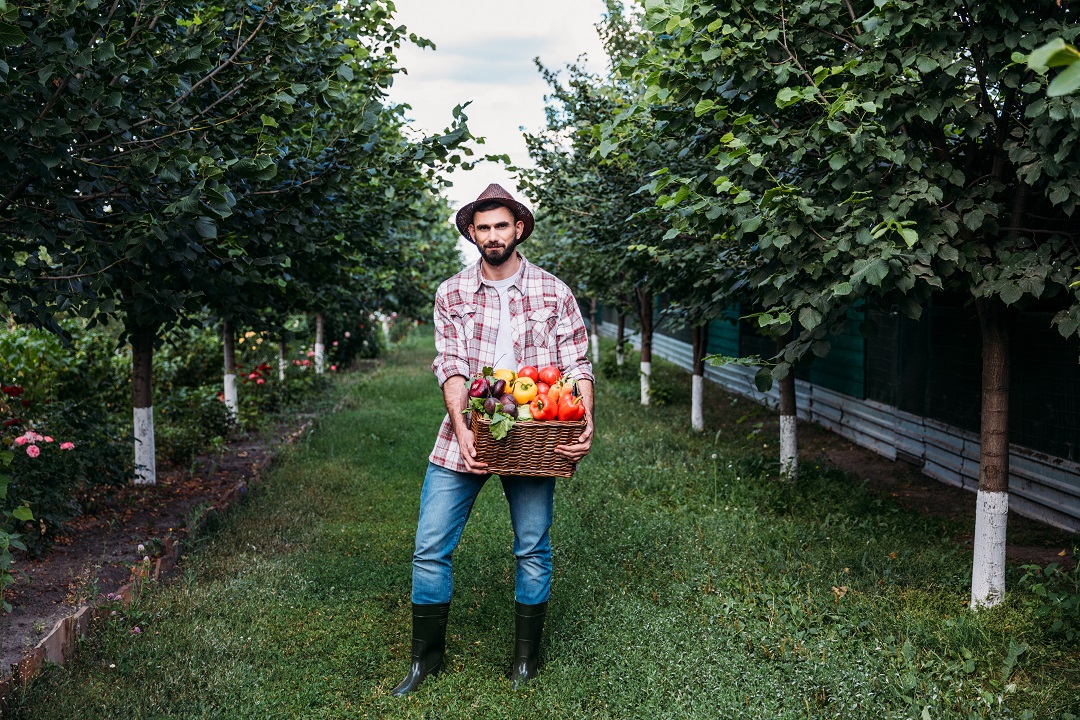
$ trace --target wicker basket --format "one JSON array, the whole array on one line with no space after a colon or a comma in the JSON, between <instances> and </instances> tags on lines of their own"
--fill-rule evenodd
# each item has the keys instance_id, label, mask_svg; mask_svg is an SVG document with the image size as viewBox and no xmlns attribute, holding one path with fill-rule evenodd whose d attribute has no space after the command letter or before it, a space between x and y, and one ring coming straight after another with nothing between
<instances>
[{"instance_id":1,"label":"wicker basket","mask_svg":"<svg viewBox=\"0 0 1080 720\"><path fill-rule=\"evenodd\" d=\"M490 472L501 475L572 477L577 464L553 453L557 445L575 444L586 425L585 419L577 421L536 421L516 423L504 439L495 441L490 432L490 419L475 411L471 415L471 428L474 434L474 445L478 460L487 464Z\"/></svg>"}]
</instances>

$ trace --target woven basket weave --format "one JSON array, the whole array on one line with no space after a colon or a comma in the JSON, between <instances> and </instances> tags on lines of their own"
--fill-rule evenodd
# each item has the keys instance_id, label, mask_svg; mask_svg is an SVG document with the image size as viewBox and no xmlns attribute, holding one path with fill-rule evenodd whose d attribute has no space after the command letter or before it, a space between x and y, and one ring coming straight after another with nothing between
<instances>
[{"instance_id":1,"label":"woven basket weave","mask_svg":"<svg viewBox=\"0 0 1080 720\"><path fill-rule=\"evenodd\" d=\"M475 411L471 415L471 428L474 434L474 445L478 460L487 464L490 472L501 475L572 477L576 464L554 453L554 448L558 445L575 444L586 425L585 419L577 421L536 421L516 423L504 439L495 441L490 432L490 419Z\"/></svg>"}]
</instances>

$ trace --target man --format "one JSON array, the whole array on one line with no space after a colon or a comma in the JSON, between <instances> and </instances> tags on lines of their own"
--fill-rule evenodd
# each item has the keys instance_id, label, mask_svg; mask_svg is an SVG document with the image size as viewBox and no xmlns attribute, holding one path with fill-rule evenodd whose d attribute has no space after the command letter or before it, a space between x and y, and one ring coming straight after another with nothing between
<instances>
[{"instance_id":1,"label":"man","mask_svg":"<svg viewBox=\"0 0 1080 720\"><path fill-rule=\"evenodd\" d=\"M572 293L562 281L526 261L515 248L530 236L535 223L531 212L497 184L492 184L473 202L461 207L455 219L460 233L477 245L481 260L443 283L437 291L434 312L437 357L431 366L442 387L447 412L431 455L423 487L413 563L413 637L410 670L392 692L397 697L415 691L426 677L442 671L447 620L452 592L452 556L478 493L490 475L476 457L473 434L464 419L468 379L485 367L516 369L526 365L559 367L565 377L576 379L586 410L586 426L575 444L558 446L554 452L576 463L589 452L593 435L593 378L584 323ZM516 562L515 645L512 679L515 690L536 676L540 642L549 598L552 566L549 537L555 481L552 477L502 477L502 484L511 514Z\"/></svg>"}]
</instances>

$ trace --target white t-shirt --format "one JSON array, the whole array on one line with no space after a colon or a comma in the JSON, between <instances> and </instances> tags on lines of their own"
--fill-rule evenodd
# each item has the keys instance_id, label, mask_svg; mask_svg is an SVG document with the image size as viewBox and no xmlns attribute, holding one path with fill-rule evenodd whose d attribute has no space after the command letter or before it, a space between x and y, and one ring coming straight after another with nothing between
<instances>
[{"instance_id":1,"label":"white t-shirt","mask_svg":"<svg viewBox=\"0 0 1080 720\"><path fill-rule=\"evenodd\" d=\"M495 289L499 297L500 308L497 337L495 344L495 358L492 367L496 369L502 368L517 370L517 361L515 357L512 333L512 325L508 290L515 280L515 275L503 280L494 281L484 278L483 282Z\"/></svg>"}]
</instances>

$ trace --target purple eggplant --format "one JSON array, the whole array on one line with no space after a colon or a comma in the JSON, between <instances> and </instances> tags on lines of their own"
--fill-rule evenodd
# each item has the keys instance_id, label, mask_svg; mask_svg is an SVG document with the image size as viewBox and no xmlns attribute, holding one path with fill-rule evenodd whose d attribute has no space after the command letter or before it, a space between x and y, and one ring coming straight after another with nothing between
<instances>
[{"instance_id":1,"label":"purple eggplant","mask_svg":"<svg viewBox=\"0 0 1080 720\"><path fill-rule=\"evenodd\" d=\"M499 398L500 403L504 405L516 405L516 401L512 394L504 393Z\"/></svg>"},{"instance_id":2,"label":"purple eggplant","mask_svg":"<svg viewBox=\"0 0 1080 720\"><path fill-rule=\"evenodd\" d=\"M484 400L484 405L483 405L485 414L490 417L494 415L496 411L500 408L500 404L498 400L492 397L489 397Z\"/></svg>"},{"instance_id":3,"label":"purple eggplant","mask_svg":"<svg viewBox=\"0 0 1080 720\"><path fill-rule=\"evenodd\" d=\"M501 410L503 413L508 415L512 418L516 419L518 414L518 410L517 405L513 402L508 403L503 403L501 406Z\"/></svg>"},{"instance_id":4,"label":"purple eggplant","mask_svg":"<svg viewBox=\"0 0 1080 720\"><path fill-rule=\"evenodd\" d=\"M500 398L504 394L506 387L506 381L503 379L496 379L491 386L491 397Z\"/></svg>"},{"instance_id":5,"label":"purple eggplant","mask_svg":"<svg viewBox=\"0 0 1080 720\"><path fill-rule=\"evenodd\" d=\"M483 377L480 377L473 380L469 388L468 393L470 397L479 398L484 398L488 396L490 387L487 379Z\"/></svg>"}]
</instances>

